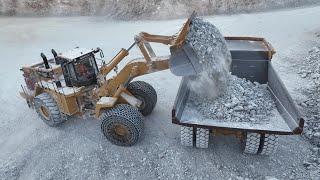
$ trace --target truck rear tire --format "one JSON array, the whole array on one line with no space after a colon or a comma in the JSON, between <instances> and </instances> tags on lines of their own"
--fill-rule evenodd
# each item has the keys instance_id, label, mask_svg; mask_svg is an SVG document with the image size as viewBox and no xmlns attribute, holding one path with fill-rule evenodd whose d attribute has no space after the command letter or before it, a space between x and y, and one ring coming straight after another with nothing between
<instances>
[{"instance_id":1,"label":"truck rear tire","mask_svg":"<svg viewBox=\"0 0 320 180\"><path fill-rule=\"evenodd\" d=\"M209 129L201 128L197 128L196 131L196 147L199 148L208 148L209 142Z\"/></svg>"},{"instance_id":2,"label":"truck rear tire","mask_svg":"<svg viewBox=\"0 0 320 180\"><path fill-rule=\"evenodd\" d=\"M111 142L116 145L123 146L132 146L138 141L142 134L143 130L143 117L137 108L131 106L127 104L119 104L113 108L104 112L100 117L101 121L102 119L101 129L105 137Z\"/></svg>"},{"instance_id":3,"label":"truck rear tire","mask_svg":"<svg viewBox=\"0 0 320 180\"><path fill-rule=\"evenodd\" d=\"M138 99L142 101L141 109L140 107L139 110L144 116L150 115L153 110L157 102L157 94L154 88L149 84L143 81L136 81L132 82L128 85L127 90Z\"/></svg>"},{"instance_id":4,"label":"truck rear tire","mask_svg":"<svg viewBox=\"0 0 320 180\"><path fill-rule=\"evenodd\" d=\"M42 93L34 98L34 102L36 111L42 120L48 125L52 127L58 126L59 125L65 121L65 117L64 119L55 100L54 99L50 94L46 93Z\"/></svg>"},{"instance_id":5,"label":"truck rear tire","mask_svg":"<svg viewBox=\"0 0 320 180\"><path fill-rule=\"evenodd\" d=\"M251 133L247 133L246 135L244 152L249 154L253 154L270 155L274 153L276 151L278 143L278 136L273 134L267 134Z\"/></svg>"},{"instance_id":6,"label":"truck rear tire","mask_svg":"<svg viewBox=\"0 0 320 180\"><path fill-rule=\"evenodd\" d=\"M181 126L180 129L180 137L181 145L191 147L193 146L193 136L194 138L193 131L193 127Z\"/></svg>"},{"instance_id":7,"label":"truck rear tire","mask_svg":"<svg viewBox=\"0 0 320 180\"><path fill-rule=\"evenodd\" d=\"M273 134L265 134L264 139L263 137L263 142L262 149L260 154L263 155L271 155L277 150L278 142L278 136Z\"/></svg>"},{"instance_id":8,"label":"truck rear tire","mask_svg":"<svg viewBox=\"0 0 320 180\"><path fill-rule=\"evenodd\" d=\"M247 134L246 132L244 143L244 153L251 154L257 154L259 149L260 143L260 139L261 135L257 133L252 133L248 132Z\"/></svg>"}]
</instances>

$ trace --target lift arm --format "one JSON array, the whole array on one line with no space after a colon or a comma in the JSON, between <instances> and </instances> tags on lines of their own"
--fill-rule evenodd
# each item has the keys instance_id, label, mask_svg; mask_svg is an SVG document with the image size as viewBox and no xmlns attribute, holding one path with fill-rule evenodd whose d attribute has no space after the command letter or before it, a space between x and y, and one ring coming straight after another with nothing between
<instances>
[{"instance_id":1,"label":"lift arm","mask_svg":"<svg viewBox=\"0 0 320 180\"><path fill-rule=\"evenodd\" d=\"M122 61L125 57L129 55L129 51L136 45L138 46L145 59L147 62L151 62L151 57L155 57L155 54L149 43L149 42L160 43L167 45L173 45L173 44L175 40L175 36L171 36L155 35L144 32L142 32L137 36L135 38L135 42L127 49L121 49L117 55L107 64L100 68L100 72L98 73L102 76L104 76L107 74Z\"/></svg>"}]
</instances>

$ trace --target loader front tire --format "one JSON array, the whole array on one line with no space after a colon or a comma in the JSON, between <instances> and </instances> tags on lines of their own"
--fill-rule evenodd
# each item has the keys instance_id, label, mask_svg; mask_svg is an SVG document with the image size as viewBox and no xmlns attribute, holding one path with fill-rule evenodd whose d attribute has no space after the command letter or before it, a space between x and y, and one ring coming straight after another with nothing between
<instances>
[{"instance_id":1,"label":"loader front tire","mask_svg":"<svg viewBox=\"0 0 320 180\"><path fill-rule=\"evenodd\" d=\"M36 111L42 120L48 125L52 127L55 127L59 125L65 121L65 120L62 115L56 102L52 96L50 94L46 93L42 93L34 98L34 102Z\"/></svg>"},{"instance_id":2,"label":"loader front tire","mask_svg":"<svg viewBox=\"0 0 320 180\"><path fill-rule=\"evenodd\" d=\"M134 81L129 84L127 88L129 92L133 95L138 99L142 101L142 104L139 110L144 116L150 115L153 110L157 102L157 94L154 88L149 84L143 81Z\"/></svg>"},{"instance_id":3,"label":"loader front tire","mask_svg":"<svg viewBox=\"0 0 320 180\"><path fill-rule=\"evenodd\" d=\"M143 130L143 117L137 108L131 106L127 104L118 104L114 108L107 110L100 116L100 120L102 120L101 129L105 137L111 142L116 145L123 146L132 146L138 141L142 134Z\"/></svg>"}]
</instances>

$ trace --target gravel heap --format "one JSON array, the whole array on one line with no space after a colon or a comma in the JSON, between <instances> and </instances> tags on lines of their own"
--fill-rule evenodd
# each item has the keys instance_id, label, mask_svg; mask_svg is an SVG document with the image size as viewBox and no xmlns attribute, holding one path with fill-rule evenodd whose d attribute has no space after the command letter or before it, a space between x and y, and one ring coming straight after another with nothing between
<instances>
[{"instance_id":1,"label":"gravel heap","mask_svg":"<svg viewBox=\"0 0 320 180\"><path fill-rule=\"evenodd\" d=\"M306 113L306 117L307 117L305 126L304 131L304 136L311 140L312 143L319 146L320 148L320 86L313 86L312 88L304 90L304 92L308 98L299 104L304 108L306 108L304 110Z\"/></svg>"},{"instance_id":2,"label":"gravel heap","mask_svg":"<svg viewBox=\"0 0 320 180\"><path fill-rule=\"evenodd\" d=\"M318 147L314 147L311 149L311 153L308 157L308 160L303 163L303 164L306 168L306 169L310 170L314 172L313 174L317 174L320 175L320 148Z\"/></svg>"},{"instance_id":3,"label":"gravel heap","mask_svg":"<svg viewBox=\"0 0 320 180\"><path fill-rule=\"evenodd\" d=\"M267 90L266 85L263 85L256 82L253 83L244 79L235 76L232 75L228 76L227 87L225 93L218 97L214 101L206 98L207 97L199 96L191 91L189 101L186 105L195 108L202 114L206 117L212 119L229 122L246 122L259 123L266 122L273 116L272 112L275 108L275 104L273 100L269 91Z\"/></svg>"},{"instance_id":4,"label":"gravel heap","mask_svg":"<svg viewBox=\"0 0 320 180\"><path fill-rule=\"evenodd\" d=\"M300 63L296 65L300 68L298 72L301 77L309 81L305 81L307 82L311 81L311 86L302 90L302 92L308 97L303 101L298 104L303 108L304 113L306 117L306 121L304 129L304 136L309 139L314 146L311 150L311 152L308 156L308 160L304 162L303 166L304 165L308 171L312 171L312 174L316 174L320 175L320 46L311 49L308 56Z\"/></svg>"},{"instance_id":5,"label":"gravel heap","mask_svg":"<svg viewBox=\"0 0 320 180\"><path fill-rule=\"evenodd\" d=\"M217 28L214 25L199 18L195 17L192 21L190 26L190 30L187 36L186 42L193 48L199 59L200 64L203 70L201 73L191 77L190 89L191 89L199 95L208 97L209 98L214 98L221 94L219 92L223 92L226 87L227 83L226 81L228 76L231 62L231 56L230 52L227 47L227 44L224 38Z\"/></svg>"},{"instance_id":6,"label":"gravel heap","mask_svg":"<svg viewBox=\"0 0 320 180\"><path fill-rule=\"evenodd\" d=\"M306 112L307 119L306 120L306 125L304 129L304 134L307 138L311 140L312 143L320 147L320 46L312 48L309 52L309 55L304 59L303 63L299 64L300 68L299 73L301 77L307 79L311 81L311 88L305 89L304 92L308 98L302 102L300 102L300 106L303 107Z\"/></svg>"},{"instance_id":7,"label":"gravel heap","mask_svg":"<svg viewBox=\"0 0 320 180\"><path fill-rule=\"evenodd\" d=\"M319 85L320 83L320 45L319 47L315 47L310 50L309 52L309 56L307 56L303 62L300 66L301 66L298 73L299 73L302 78L309 78Z\"/></svg>"}]
</instances>

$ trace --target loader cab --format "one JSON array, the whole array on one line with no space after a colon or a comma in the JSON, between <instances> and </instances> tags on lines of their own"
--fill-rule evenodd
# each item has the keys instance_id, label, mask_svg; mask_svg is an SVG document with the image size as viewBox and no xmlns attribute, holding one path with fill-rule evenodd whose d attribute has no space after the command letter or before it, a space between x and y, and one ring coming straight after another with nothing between
<instances>
[{"instance_id":1,"label":"loader cab","mask_svg":"<svg viewBox=\"0 0 320 180\"><path fill-rule=\"evenodd\" d=\"M61 66L62 70L65 81L66 86L70 87L77 86L75 87L88 86L93 85L97 83L97 75L99 70L96 62L95 53L99 52L101 50L99 49L94 50L92 49L86 49L76 48L72 50L65 53L62 53L56 56L55 57L57 63L62 65Z\"/></svg>"}]
</instances>

